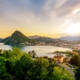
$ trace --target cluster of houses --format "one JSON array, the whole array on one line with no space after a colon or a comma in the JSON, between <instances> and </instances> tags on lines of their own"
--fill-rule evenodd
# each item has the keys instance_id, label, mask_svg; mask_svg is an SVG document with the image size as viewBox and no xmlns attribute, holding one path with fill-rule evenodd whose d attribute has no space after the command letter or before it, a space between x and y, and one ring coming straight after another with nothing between
<instances>
[{"instance_id":1,"label":"cluster of houses","mask_svg":"<svg viewBox=\"0 0 80 80\"><path fill-rule=\"evenodd\" d=\"M63 63L65 59L65 56L63 55L61 55L61 53L56 54L58 53L56 53L55 57L54 55L52 59L57 63ZM32 56L32 58L38 57L35 51L33 50L34 51L29 51L28 54ZM42 57L41 58L49 59L49 57L47 56L44 56ZM58 56L58 54L59 54L59 55Z\"/></svg>"},{"instance_id":2,"label":"cluster of houses","mask_svg":"<svg viewBox=\"0 0 80 80\"><path fill-rule=\"evenodd\" d=\"M53 59L56 63L63 63L64 61L64 56L60 55L62 56L54 56ZM43 58L48 59L48 56L44 56Z\"/></svg>"},{"instance_id":3,"label":"cluster of houses","mask_svg":"<svg viewBox=\"0 0 80 80\"><path fill-rule=\"evenodd\" d=\"M64 61L64 56L54 56L54 61L56 62L63 63Z\"/></svg>"}]
</instances>

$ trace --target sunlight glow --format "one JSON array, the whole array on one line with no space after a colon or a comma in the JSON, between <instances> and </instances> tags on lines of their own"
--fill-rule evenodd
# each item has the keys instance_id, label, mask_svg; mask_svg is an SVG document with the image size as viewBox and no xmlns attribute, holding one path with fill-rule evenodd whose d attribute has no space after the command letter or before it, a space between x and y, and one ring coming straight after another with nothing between
<instances>
[{"instance_id":1,"label":"sunlight glow","mask_svg":"<svg viewBox=\"0 0 80 80\"><path fill-rule=\"evenodd\" d=\"M73 11L73 14L80 14L80 8L76 9Z\"/></svg>"},{"instance_id":2,"label":"sunlight glow","mask_svg":"<svg viewBox=\"0 0 80 80\"><path fill-rule=\"evenodd\" d=\"M71 25L67 27L66 32L68 34L74 36L74 35L78 35L80 32L80 25L78 24L71 24Z\"/></svg>"}]
</instances>

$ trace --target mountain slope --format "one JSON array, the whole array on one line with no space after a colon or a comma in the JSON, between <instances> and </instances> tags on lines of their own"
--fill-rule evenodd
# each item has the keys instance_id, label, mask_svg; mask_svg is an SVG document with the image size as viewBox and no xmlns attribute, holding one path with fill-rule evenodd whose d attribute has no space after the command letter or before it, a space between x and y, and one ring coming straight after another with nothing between
<instances>
[{"instance_id":1,"label":"mountain slope","mask_svg":"<svg viewBox=\"0 0 80 80\"><path fill-rule=\"evenodd\" d=\"M17 45L30 43L33 41L27 37L19 31L15 31L11 36L4 39L1 41L4 42L5 44L12 45Z\"/></svg>"},{"instance_id":2,"label":"mountain slope","mask_svg":"<svg viewBox=\"0 0 80 80\"><path fill-rule=\"evenodd\" d=\"M33 40L39 41L42 42L54 42L52 41L57 40L52 38L47 37L37 36L30 36L29 38Z\"/></svg>"},{"instance_id":3,"label":"mountain slope","mask_svg":"<svg viewBox=\"0 0 80 80\"><path fill-rule=\"evenodd\" d=\"M36 42L41 43L46 45L55 46L64 46L66 43L66 46L70 44L70 42L65 40L63 40L52 38L47 37L35 36L30 36L29 38L36 41Z\"/></svg>"}]
</instances>

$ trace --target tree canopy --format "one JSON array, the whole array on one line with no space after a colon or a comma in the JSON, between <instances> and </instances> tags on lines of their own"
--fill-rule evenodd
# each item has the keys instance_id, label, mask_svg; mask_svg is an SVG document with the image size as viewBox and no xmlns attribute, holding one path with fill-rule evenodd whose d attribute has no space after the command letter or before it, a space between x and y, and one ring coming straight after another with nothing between
<instances>
[{"instance_id":1,"label":"tree canopy","mask_svg":"<svg viewBox=\"0 0 80 80\"><path fill-rule=\"evenodd\" d=\"M73 80L72 76L70 75L68 71L65 70L61 67L55 65L54 61L50 59L48 60L49 59L39 58L33 58L28 54L24 52L23 52L19 49L15 47L16 48L14 48L11 50L7 51L3 51L3 53L1 53L0 58L0 80Z\"/></svg>"}]
</instances>

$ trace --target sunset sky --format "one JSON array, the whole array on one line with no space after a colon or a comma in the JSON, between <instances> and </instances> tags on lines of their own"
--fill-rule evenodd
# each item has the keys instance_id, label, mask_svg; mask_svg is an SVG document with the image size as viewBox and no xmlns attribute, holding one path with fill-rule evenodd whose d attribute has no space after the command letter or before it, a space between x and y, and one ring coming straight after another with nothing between
<instances>
[{"instance_id":1,"label":"sunset sky","mask_svg":"<svg viewBox=\"0 0 80 80\"><path fill-rule=\"evenodd\" d=\"M0 0L0 38L3 38L11 35L11 33L12 33L16 30L20 30L22 32L27 36L34 35L38 35L52 37L59 37L69 35L73 36L75 35L79 35L80 33L80 0Z\"/></svg>"}]
</instances>

